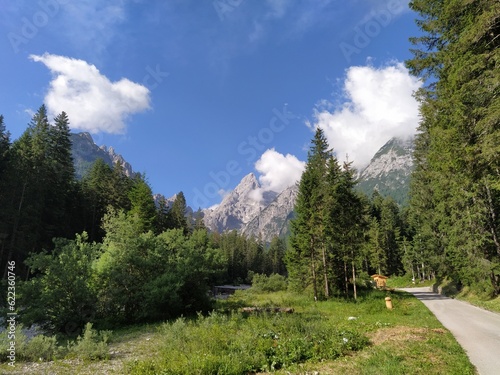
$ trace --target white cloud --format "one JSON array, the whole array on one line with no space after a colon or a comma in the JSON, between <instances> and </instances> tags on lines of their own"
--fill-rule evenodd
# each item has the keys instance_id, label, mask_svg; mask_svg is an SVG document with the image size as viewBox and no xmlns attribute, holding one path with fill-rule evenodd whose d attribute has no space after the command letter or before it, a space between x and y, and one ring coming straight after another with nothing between
<instances>
[{"instance_id":1,"label":"white cloud","mask_svg":"<svg viewBox=\"0 0 500 375\"><path fill-rule=\"evenodd\" d=\"M260 173L259 181L261 185L261 189L257 190L253 197L256 201L262 199L262 194L267 191L272 191L280 193L288 187L296 183L300 178L305 167L305 162L299 160L293 155L289 154L283 155L272 148L265 151L260 158L255 164L255 169Z\"/></svg>"},{"instance_id":2,"label":"white cloud","mask_svg":"<svg viewBox=\"0 0 500 375\"><path fill-rule=\"evenodd\" d=\"M330 102L326 107L323 103L314 110L314 119L313 128L322 127L331 147L333 147L340 161L345 160L346 154L355 167L360 168L368 164L372 156L392 137L407 137L414 134L419 121L418 103L412 95L414 91L421 87L421 82L410 74L401 62L379 69L369 66L360 66L348 68L344 83L344 102L332 108Z\"/></svg>"},{"instance_id":3,"label":"white cloud","mask_svg":"<svg viewBox=\"0 0 500 375\"><path fill-rule=\"evenodd\" d=\"M37 62L42 62L54 75L44 100L49 112L52 116L64 111L68 114L71 123L71 127L92 133L103 132L118 134L124 133L126 129L125 121L129 115L146 110L150 107L150 92L146 87L123 78L116 82L111 82L106 76L102 75L96 67L85 61L62 56L53 55L45 53L43 56L31 55L31 59Z\"/></svg>"}]
</instances>

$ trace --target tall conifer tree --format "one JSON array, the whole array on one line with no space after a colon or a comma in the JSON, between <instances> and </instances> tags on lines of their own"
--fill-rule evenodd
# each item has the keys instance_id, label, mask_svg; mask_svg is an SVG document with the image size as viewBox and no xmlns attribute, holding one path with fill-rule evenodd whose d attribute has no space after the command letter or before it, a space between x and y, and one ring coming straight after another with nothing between
<instances>
[{"instance_id":1,"label":"tall conifer tree","mask_svg":"<svg viewBox=\"0 0 500 375\"><path fill-rule=\"evenodd\" d=\"M301 177L297 199L295 206L295 218L291 223L292 234L290 241L291 248L287 255L287 265L292 285L299 290L312 285L314 298L318 300L321 271L323 269L323 280L324 292L327 297L329 293L327 268L323 267L326 265L326 239L325 218L326 184L327 164L332 154L322 129L318 128L312 141L305 170Z\"/></svg>"}]
</instances>

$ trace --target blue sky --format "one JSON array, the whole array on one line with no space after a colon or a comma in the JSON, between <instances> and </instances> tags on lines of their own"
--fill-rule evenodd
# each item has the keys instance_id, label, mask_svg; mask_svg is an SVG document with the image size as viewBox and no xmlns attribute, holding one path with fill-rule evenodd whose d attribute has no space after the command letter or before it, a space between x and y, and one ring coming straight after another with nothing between
<instances>
[{"instance_id":1,"label":"blue sky","mask_svg":"<svg viewBox=\"0 0 500 375\"><path fill-rule=\"evenodd\" d=\"M408 37L420 34L406 0L259 0L173 0L169 1L121 0L39 0L0 1L0 111L14 139L24 131L33 112L44 102L52 115L67 111L74 131L90 131L97 145L113 146L138 172L145 172L154 192L170 196L182 190L193 208L213 206L248 173L255 172L265 189L279 191L299 179L315 127L321 126L341 160L347 156L360 169L390 137L414 134L418 121L418 108L411 94L421 83L409 76L402 62L410 57Z\"/></svg>"}]
</instances>

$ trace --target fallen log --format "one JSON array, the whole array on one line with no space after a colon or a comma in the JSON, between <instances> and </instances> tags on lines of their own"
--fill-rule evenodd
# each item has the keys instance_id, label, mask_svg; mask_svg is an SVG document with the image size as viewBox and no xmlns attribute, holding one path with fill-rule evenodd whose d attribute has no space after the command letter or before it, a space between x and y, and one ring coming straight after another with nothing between
<instances>
[{"instance_id":1,"label":"fallen log","mask_svg":"<svg viewBox=\"0 0 500 375\"><path fill-rule=\"evenodd\" d=\"M243 313L249 314L256 313L285 313L289 314L294 312L294 309L289 307L245 307L241 309L242 314Z\"/></svg>"}]
</instances>

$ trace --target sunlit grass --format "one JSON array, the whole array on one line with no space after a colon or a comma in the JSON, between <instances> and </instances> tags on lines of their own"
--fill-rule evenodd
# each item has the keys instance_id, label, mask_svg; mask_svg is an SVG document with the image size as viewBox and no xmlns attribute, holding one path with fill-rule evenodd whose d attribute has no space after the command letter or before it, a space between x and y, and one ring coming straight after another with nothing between
<instances>
[{"instance_id":1,"label":"sunlit grass","mask_svg":"<svg viewBox=\"0 0 500 375\"><path fill-rule=\"evenodd\" d=\"M322 374L474 374L474 370L462 349L422 303L408 293L385 291L362 291L357 301L341 299L315 302L311 297L282 292L270 293L255 293L250 290L236 294L228 300L217 302L217 309L208 316L200 316L151 325L135 326L114 331L110 345L110 359L101 361L76 361L60 360L49 363L18 363L14 372L4 364L0 368L0 373L41 373L66 374L71 367L71 374L243 374L255 373L302 374L318 372ZM241 314L242 306L277 307L292 307L293 314L273 313ZM385 296L390 296L394 307L392 311L385 307Z\"/></svg>"},{"instance_id":2,"label":"sunlit grass","mask_svg":"<svg viewBox=\"0 0 500 375\"><path fill-rule=\"evenodd\" d=\"M476 292L472 291L468 288L464 288L460 293L456 295L456 298L462 300L466 301L476 306L495 312L500 313L500 296L493 297L485 294L481 295Z\"/></svg>"}]
</instances>

